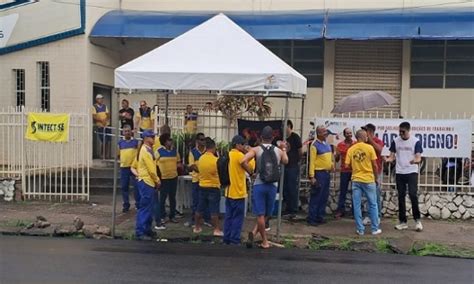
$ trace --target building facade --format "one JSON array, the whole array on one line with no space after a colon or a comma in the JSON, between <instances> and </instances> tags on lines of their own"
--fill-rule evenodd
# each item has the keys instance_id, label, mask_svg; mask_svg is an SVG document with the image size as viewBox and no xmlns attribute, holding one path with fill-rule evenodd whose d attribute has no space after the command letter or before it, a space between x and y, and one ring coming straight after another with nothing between
<instances>
[{"instance_id":1,"label":"building facade","mask_svg":"<svg viewBox=\"0 0 474 284\"><path fill-rule=\"evenodd\" d=\"M474 113L474 59L473 20L465 19L463 11L473 12L473 3L447 4L443 1L349 1L294 1L270 0L252 1L230 0L182 1L160 0L151 1L89 0L39 1L7 0L0 2L0 82L3 87L0 93L1 106L23 106L50 111L88 111L96 93L104 94L107 104L114 103L111 94L114 83L114 69L119 66L161 45L173 37L173 29L180 25L172 26L166 17L181 21L181 16L191 13L202 18L221 12L252 22L252 17L269 16L272 24L259 39L262 43L301 73L308 79L308 93L304 107L305 117L330 112L336 103L346 96L362 90L384 90L398 99L396 104L376 110L384 113L412 116L422 113L429 116L453 115L470 116ZM470 32L453 36L453 19L446 22L447 34L428 38L407 36L403 32L394 36L389 26L385 31L371 30L375 26L389 25L383 19L396 19L402 27L407 14L428 11L440 12L443 17L449 17L450 9L459 15L459 20ZM284 33L291 21L299 21L306 16L311 21L320 21L321 31L312 29L313 34L299 35L298 29ZM190 103L199 107L214 97L176 97L171 99L171 108L181 108ZM130 29L135 26L143 28L147 21L152 25L149 29L171 31L162 38L154 36L143 36L147 31ZM139 99L146 99L150 105L163 103L163 99L148 95L130 97L133 106L137 108ZM93 34L105 26L118 33L106 36ZM273 107L275 112L281 112L284 103L274 100ZM290 113L300 113L300 103L290 105ZM375 14L372 24L359 19ZM127 29L128 36L124 36L120 28ZM354 22L351 28L345 17ZM118 22L106 22L109 18ZM119 16L110 18L113 13ZM371 32L378 36L371 37Z\"/></svg>"}]
</instances>

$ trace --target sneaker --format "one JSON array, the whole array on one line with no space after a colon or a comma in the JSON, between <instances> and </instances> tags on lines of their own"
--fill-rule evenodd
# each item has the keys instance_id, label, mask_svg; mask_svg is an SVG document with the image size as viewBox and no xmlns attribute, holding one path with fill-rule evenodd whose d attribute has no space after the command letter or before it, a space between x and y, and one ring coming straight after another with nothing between
<instances>
[{"instance_id":1,"label":"sneaker","mask_svg":"<svg viewBox=\"0 0 474 284\"><path fill-rule=\"evenodd\" d=\"M171 218L170 220L169 218L169 222L177 224L178 223L180 222L175 218Z\"/></svg>"},{"instance_id":2,"label":"sneaker","mask_svg":"<svg viewBox=\"0 0 474 284\"><path fill-rule=\"evenodd\" d=\"M371 223L371 221L369 217L365 217L363 220L363 225L366 226L370 225Z\"/></svg>"},{"instance_id":3,"label":"sneaker","mask_svg":"<svg viewBox=\"0 0 474 284\"><path fill-rule=\"evenodd\" d=\"M203 225L209 227L209 228L213 228L213 225L212 224L208 222L204 222Z\"/></svg>"},{"instance_id":4,"label":"sneaker","mask_svg":"<svg viewBox=\"0 0 474 284\"><path fill-rule=\"evenodd\" d=\"M415 228L417 232L421 232L423 230L423 226L421 222L422 221L416 221L416 226Z\"/></svg>"},{"instance_id":5,"label":"sneaker","mask_svg":"<svg viewBox=\"0 0 474 284\"><path fill-rule=\"evenodd\" d=\"M163 224L159 224L161 225L157 225L153 228L156 230L165 230L166 228L167 227Z\"/></svg>"},{"instance_id":6,"label":"sneaker","mask_svg":"<svg viewBox=\"0 0 474 284\"><path fill-rule=\"evenodd\" d=\"M269 221L267 222L265 222L265 231L267 232L271 230L270 224Z\"/></svg>"},{"instance_id":7,"label":"sneaker","mask_svg":"<svg viewBox=\"0 0 474 284\"><path fill-rule=\"evenodd\" d=\"M184 223L185 228L186 227L190 227L194 226L194 223L189 221L188 221Z\"/></svg>"},{"instance_id":8,"label":"sneaker","mask_svg":"<svg viewBox=\"0 0 474 284\"><path fill-rule=\"evenodd\" d=\"M129 208L123 208L122 211L122 213L126 213L129 212Z\"/></svg>"},{"instance_id":9,"label":"sneaker","mask_svg":"<svg viewBox=\"0 0 474 284\"><path fill-rule=\"evenodd\" d=\"M407 230L408 228L408 227L407 223L401 223L395 226L395 229L400 230Z\"/></svg>"},{"instance_id":10,"label":"sneaker","mask_svg":"<svg viewBox=\"0 0 474 284\"><path fill-rule=\"evenodd\" d=\"M363 236L364 234L364 232L362 231L356 230L356 234L360 236Z\"/></svg>"},{"instance_id":11,"label":"sneaker","mask_svg":"<svg viewBox=\"0 0 474 284\"><path fill-rule=\"evenodd\" d=\"M372 232L372 235L378 235L382 233L382 230L380 229L377 230Z\"/></svg>"},{"instance_id":12,"label":"sneaker","mask_svg":"<svg viewBox=\"0 0 474 284\"><path fill-rule=\"evenodd\" d=\"M146 236L141 236L137 237L137 240L140 241L152 241L152 237L148 236L144 235Z\"/></svg>"},{"instance_id":13,"label":"sneaker","mask_svg":"<svg viewBox=\"0 0 474 284\"><path fill-rule=\"evenodd\" d=\"M178 211L176 211L176 216L175 217L176 219L180 219L184 218L184 214Z\"/></svg>"}]
</instances>

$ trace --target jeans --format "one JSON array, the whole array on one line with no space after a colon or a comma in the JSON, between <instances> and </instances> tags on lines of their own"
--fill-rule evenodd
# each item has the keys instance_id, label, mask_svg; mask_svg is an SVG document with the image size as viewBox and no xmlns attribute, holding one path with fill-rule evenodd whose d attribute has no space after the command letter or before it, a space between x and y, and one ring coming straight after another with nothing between
<instances>
[{"instance_id":1,"label":"jeans","mask_svg":"<svg viewBox=\"0 0 474 284\"><path fill-rule=\"evenodd\" d=\"M352 174L351 172L341 172L340 177L340 192L338 202L337 212L344 214L346 209L345 206L346 198L348 189Z\"/></svg>"},{"instance_id":2,"label":"jeans","mask_svg":"<svg viewBox=\"0 0 474 284\"><path fill-rule=\"evenodd\" d=\"M158 226L162 223L161 218L162 220L161 213L161 207L160 194L158 190L155 190L155 199L156 201L153 210L153 218L154 220L156 225Z\"/></svg>"},{"instance_id":3,"label":"jeans","mask_svg":"<svg viewBox=\"0 0 474 284\"><path fill-rule=\"evenodd\" d=\"M146 236L144 235L152 236L152 231L151 227L153 218L153 211L155 204L156 200L155 189L144 182L139 180L138 185L140 193L140 204L138 212L136 218L136 236L139 237Z\"/></svg>"},{"instance_id":4,"label":"jeans","mask_svg":"<svg viewBox=\"0 0 474 284\"><path fill-rule=\"evenodd\" d=\"M407 191L408 186L408 192L410 200L411 200L413 216L415 220L420 220L420 213L419 209L417 193L418 183L418 173L412 173L410 174L396 174L396 184L398 193L399 213L399 220L402 224L407 222L406 212L406 208L405 199Z\"/></svg>"},{"instance_id":5,"label":"jeans","mask_svg":"<svg viewBox=\"0 0 474 284\"><path fill-rule=\"evenodd\" d=\"M192 214L190 223L193 224L194 224L195 220L195 213L197 212L199 201L199 183L197 182L192 182ZM203 215L204 222L209 223L210 223L210 214L209 210L206 210Z\"/></svg>"},{"instance_id":6,"label":"jeans","mask_svg":"<svg viewBox=\"0 0 474 284\"><path fill-rule=\"evenodd\" d=\"M317 183L312 186L311 190L309 207L308 222L311 223L320 223L324 221L325 212L329 195L330 175L329 171L316 171L315 176Z\"/></svg>"},{"instance_id":7,"label":"jeans","mask_svg":"<svg viewBox=\"0 0 474 284\"><path fill-rule=\"evenodd\" d=\"M173 178L175 179L161 179L160 202L161 218L165 218L167 216L166 213L166 200L169 196L169 204L170 208L169 219L174 219L176 214L176 202L177 182L177 178Z\"/></svg>"},{"instance_id":8,"label":"jeans","mask_svg":"<svg viewBox=\"0 0 474 284\"><path fill-rule=\"evenodd\" d=\"M224 224L224 234L223 239L224 243L229 244L240 244L241 233L244 220L245 208L245 199L236 199L226 198L226 208Z\"/></svg>"},{"instance_id":9,"label":"jeans","mask_svg":"<svg viewBox=\"0 0 474 284\"><path fill-rule=\"evenodd\" d=\"M129 186L131 182L133 189L134 187L134 194L135 204L136 208L138 208L140 199L139 191L136 185L136 181L135 177L132 172L131 173L130 167L122 167L124 168L120 168L120 177L121 189L123 204L123 209L129 210L128 209L130 208L129 195Z\"/></svg>"},{"instance_id":10,"label":"jeans","mask_svg":"<svg viewBox=\"0 0 474 284\"><path fill-rule=\"evenodd\" d=\"M365 228L362 221L362 214L361 205L362 193L366 196L368 203L368 208L369 216L371 220L371 228L372 232L378 231L379 225L379 221L376 197L376 183L366 183L356 182L352 181L352 190L354 217L356 224L356 228L358 232L364 232Z\"/></svg>"},{"instance_id":11,"label":"jeans","mask_svg":"<svg viewBox=\"0 0 474 284\"><path fill-rule=\"evenodd\" d=\"M299 188L298 183L299 171L299 167L298 166L294 167L288 167L290 168L285 167L284 186L283 193L283 197L286 204L286 209L287 213L291 214L295 214L298 212L299 198Z\"/></svg>"},{"instance_id":12,"label":"jeans","mask_svg":"<svg viewBox=\"0 0 474 284\"><path fill-rule=\"evenodd\" d=\"M378 215L380 219L382 216L382 206L383 206L381 194L382 194L381 190L382 178L382 173L379 173L378 178L378 184L376 187L376 197L378 209Z\"/></svg>"}]
</instances>

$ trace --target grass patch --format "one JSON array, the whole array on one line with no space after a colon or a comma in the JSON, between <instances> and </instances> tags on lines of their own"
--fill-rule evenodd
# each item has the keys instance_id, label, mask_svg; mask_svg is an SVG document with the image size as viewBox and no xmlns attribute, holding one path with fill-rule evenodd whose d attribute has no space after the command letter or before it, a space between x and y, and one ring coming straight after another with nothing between
<instances>
[{"instance_id":1,"label":"grass patch","mask_svg":"<svg viewBox=\"0 0 474 284\"><path fill-rule=\"evenodd\" d=\"M9 220L1 224L7 227L25 227L31 224L32 222L33 221L23 220L17 219L19 220Z\"/></svg>"},{"instance_id":2,"label":"grass patch","mask_svg":"<svg viewBox=\"0 0 474 284\"><path fill-rule=\"evenodd\" d=\"M319 250L326 249L330 247L334 244L332 240L330 239L328 239L320 241L315 241L311 239L310 239L308 243L308 248L311 250Z\"/></svg>"},{"instance_id":3,"label":"grass patch","mask_svg":"<svg viewBox=\"0 0 474 284\"><path fill-rule=\"evenodd\" d=\"M392 252L391 247L388 241L383 239L378 239L375 244L378 251L382 253L390 253Z\"/></svg>"},{"instance_id":4,"label":"grass patch","mask_svg":"<svg viewBox=\"0 0 474 284\"><path fill-rule=\"evenodd\" d=\"M421 246L414 246L409 253L410 254L420 256L434 256L453 257L470 258L474 258L474 249L468 249L464 248L452 247L440 244L434 243L427 243Z\"/></svg>"},{"instance_id":5,"label":"grass patch","mask_svg":"<svg viewBox=\"0 0 474 284\"><path fill-rule=\"evenodd\" d=\"M125 240L136 240L136 237L134 232L129 232L125 234L124 233L123 238Z\"/></svg>"},{"instance_id":6,"label":"grass patch","mask_svg":"<svg viewBox=\"0 0 474 284\"><path fill-rule=\"evenodd\" d=\"M71 238L78 239L84 239L86 238L84 234L80 233L75 233L71 235Z\"/></svg>"},{"instance_id":7,"label":"grass patch","mask_svg":"<svg viewBox=\"0 0 474 284\"><path fill-rule=\"evenodd\" d=\"M295 247L294 240L293 238L286 237L282 239L282 245L286 248L293 248Z\"/></svg>"},{"instance_id":8,"label":"grass patch","mask_svg":"<svg viewBox=\"0 0 474 284\"><path fill-rule=\"evenodd\" d=\"M339 244L339 248L342 250L348 251L351 250L352 246L352 243L353 241L349 239L343 239Z\"/></svg>"}]
</instances>

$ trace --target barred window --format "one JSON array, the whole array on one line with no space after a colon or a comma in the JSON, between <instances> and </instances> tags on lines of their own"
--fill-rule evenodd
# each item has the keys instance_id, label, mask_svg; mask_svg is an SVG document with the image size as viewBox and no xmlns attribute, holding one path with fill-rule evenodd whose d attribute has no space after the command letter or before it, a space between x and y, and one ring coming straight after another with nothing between
<instances>
[{"instance_id":1,"label":"barred window","mask_svg":"<svg viewBox=\"0 0 474 284\"><path fill-rule=\"evenodd\" d=\"M50 81L49 62L38 62L39 76L40 101L41 109L44 111L50 111Z\"/></svg>"},{"instance_id":2,"label":"barred window","mask_svg":"<svg viewBox=\"0 0 474 284\"><path fill-rule=\"evenodd\" d=\"M321 40L266 40L261 42L261 43L300 73L307 78L308 87L323 87L324 63L324 42Z\"/></svg>"},{"instance_id":3,"label":"barred window","mask_svg":"<svg viewBox=\"0 0 474 284\"><path fill-rule=\"evenodd\" d=\"M411 55L411 88L474 88L474 41L425 41L417 40L412 42Z\"/></svg>"},{"instance_id":4,"label":"barred window","mask_svg":"<svg viewBox=\"0 0 474 284\"><path fill-rule=\"evenodd\" d=\"M16 105L17 107L24 106L25 106L25 70L23 69L13 69L15 81L15 91Z\"/></svg>"}]
</instances>

